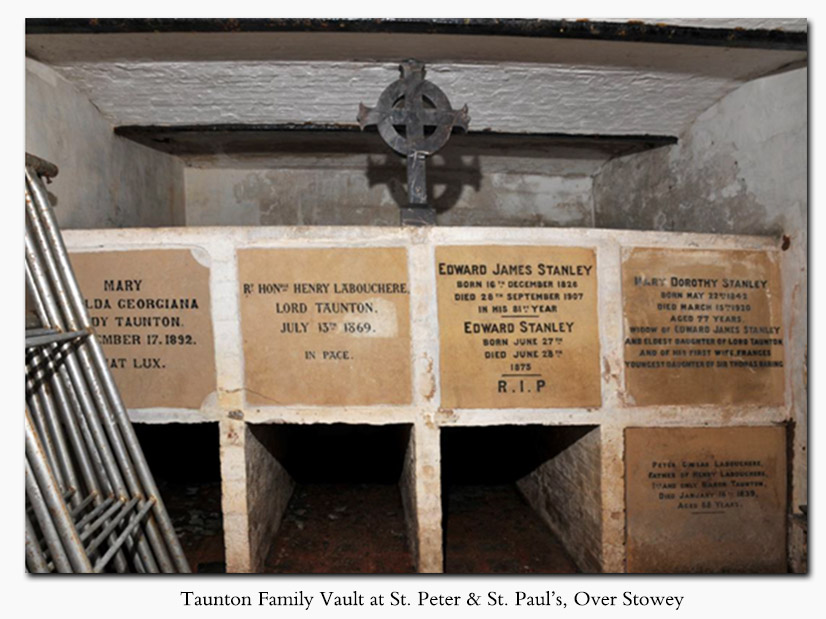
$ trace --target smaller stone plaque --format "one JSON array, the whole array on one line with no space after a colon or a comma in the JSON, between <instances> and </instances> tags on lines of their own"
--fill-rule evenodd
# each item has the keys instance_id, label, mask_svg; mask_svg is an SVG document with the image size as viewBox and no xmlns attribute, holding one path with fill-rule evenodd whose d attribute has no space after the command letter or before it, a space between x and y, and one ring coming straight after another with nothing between
<instances>
[{"instance_id":1,"label":"smaller stone plaque","mask_svg":"<svg viewBox=\"0 0 826 619\"><path fill-rule=\"evenodd\" d=\"M505 246L445 246L436 248L436 263L441 369L441 406L448 408L535 408L599 406L601 402L596 261L593 249L570 247Z\"/></svg>"},{"instance_id":2,"label":"smaller stone plaque","mask_svg":"<svg viewBox=\"0 0 826 619\"><path fill-rule=\"evenodd\" d=\"M625 431L627 537L627 570L635 573L786 572L786 456L785 427L759 427L693 428L630 428Z\"/></svg>"},{"instance_id":3,"label":"smaller stone plaque","mask_svg":"<svg viewBox=\"0 0 826 619\"><path fill-rule=\"evenodd\" d=\"M636 405L701 404L746 404L779 405L784 403L784 337L781 312L782 302L779 269L775 252L735 250L723 251L641 248L624 251L622 273L624 324L624 360L627 393Z\"/></svg>"},{"instance_id":4,"label":"smaller stone plaque","mask_svg":"<svg viewBox=\"0 0 826 619\"><path fill-rule=\"evenodd\" d=\"M125 405L129 408L182 408L199 409L207 396L217 390L210 303L209 268L200 263L190 250L131 250L71 254L71 261L94 327Z\"/></svg>"},{"instance_id":5,"label":"smaller stone plaque","mask_svg":"<svg viewBox=\"0 0 826 619\"><path fill-rule=\"evenodd\" d=\"M343 248L339 249L243 249L238 251L241 319L244 352L246 397L250 404L287 405L291 404L334 405L408 404L412 398L408 272L406 250L402 248Z\"/></svg>"}]
</instances>

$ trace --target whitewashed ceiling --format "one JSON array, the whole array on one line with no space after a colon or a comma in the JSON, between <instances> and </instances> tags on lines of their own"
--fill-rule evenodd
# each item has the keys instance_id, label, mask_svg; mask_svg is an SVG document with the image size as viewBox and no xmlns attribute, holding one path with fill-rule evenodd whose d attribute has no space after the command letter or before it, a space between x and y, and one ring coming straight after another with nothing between
<instances>
[{"instance_id":1,"label":"whitewashed ceiling","mask_svg":"<svg viewBox=\"0 0 826 619\"><path fill-rule=\"evenodd\" d=\"M447 34L248 32L240 33L146 33L74 35L28 35L27 54L51 66L83 92L113 125L279 124L286 123L354 124L359 101L372 106L385 86L398 77L397 61L414 56L428 63L428 78L445 90L454 106L469 105L472 130L524 133L555 133L597 135L679 135L699 114L746 81L806 63L806 52L719 46L496 36L460 36ZM761 22L758 26L805 30L806 20L778 20L782 25Z\"/></svg>"}]
</instances>

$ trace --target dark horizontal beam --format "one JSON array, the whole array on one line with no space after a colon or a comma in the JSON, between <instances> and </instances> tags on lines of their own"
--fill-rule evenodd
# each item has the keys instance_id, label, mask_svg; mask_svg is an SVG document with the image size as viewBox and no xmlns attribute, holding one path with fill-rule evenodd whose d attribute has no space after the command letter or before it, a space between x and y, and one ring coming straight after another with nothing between
<instances>
[{"instance_id":1,"label":"dark horizontal beam","mask_svg":"<svg viewBox=\"0 0 826 619\"><path fill-rule=\"evenodd\" d=\"M154 134L159 132L175 134L196 133L243 132L284 132L301 131L324 132L360 132L359 124L305 122L307 123L231 123L203 124L159 125L121 125L114 128L115 133L126 137L142 134Z\"/></svg>"},{"instance_id":2,"label":"dark horizontal beam","mask_svg":"<svg viewBox=\"0 0 826 619\"><path fill-rule=\"evenodd\" d=\"M114 133L128 138L134 135L165 133L169 134L235 132L291 132L300 131L324 133L336 132L363 133L358 124L305 122L307 123L267 123L250 124L240 123L161 125L122 125L115 127ZM484 131L472 131L462 132L471 135L484 135L517 138L547 138L584 139L600 141L636 141L647 139L660 145L676 143L677 138L672 136L631 134L627 135L581 134L557 133L527 133ZM363 132L375 131L375 129L367 129Z\"/></svg>"},{"instance_id":3,"label":"dark horizontal beam","mask_svg":"<svg viewBox=\"0 0 826 619\"><path fill-rule=\"evenodd\" d=\"M301 123L297 124L226 124L165 126L145 125L118 126L114 130L115 134L160 151L183 156L195 156L213 153L234 154L265 153L291 153L298 154L317 153L356 154L384 152L385 148L372 127L362 132L356 124ZM449 144L481 153L522 156L529 152L536 154L555 148L581 148L613 154L623 154L677 143L677 137L664 135L605 135L550 133L514 133L483 131L456 132Z\"/></svg>"},{"instance_id":4,"label":"dark horizontal beam","mask_svg":"<svg viewBox=\"0 0 826 619\"><path fill-rule=\"evenodd\" d=\"M31 18L26 20L26 33L34 35L53 34L179 33L190 32L288 32L392 33L557 38L639 42L806 51L808 47L808 32L789 32L781 30L729 28L705 28L636 22L607 22L584 20L514 19L287 19L141 18L137 19L95 18L70 18L63 19Z\"/></svg>"}]
</instances>

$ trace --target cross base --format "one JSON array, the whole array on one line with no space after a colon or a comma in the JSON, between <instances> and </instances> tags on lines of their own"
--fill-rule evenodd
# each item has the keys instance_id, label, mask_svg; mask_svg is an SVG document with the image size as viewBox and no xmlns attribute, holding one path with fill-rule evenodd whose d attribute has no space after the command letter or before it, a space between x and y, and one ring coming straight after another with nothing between
<instances>
[{"instance_id":1,"label":"cross base","mask_svg":"<svg viewBox=\"0 0 826 619\"><path fill-rule=\"evenodd\" d=\"M400 224L403 226L431 226L436 224L436 211L432 206L425 204L418 204L400 208Z\"/></svg>"}]
</instances>

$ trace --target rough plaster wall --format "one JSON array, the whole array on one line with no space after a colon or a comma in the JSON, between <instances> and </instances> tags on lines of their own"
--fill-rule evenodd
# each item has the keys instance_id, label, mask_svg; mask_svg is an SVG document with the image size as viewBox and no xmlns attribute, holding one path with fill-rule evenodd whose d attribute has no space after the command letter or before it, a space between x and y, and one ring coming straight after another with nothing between
<instances>
[{"instance_id":1,"label":"rough plaster wall","mask_svg":"<svg viewBox=\"0 0 826 619\"><path fill-rule=\"evenodd\" d=\"M791 510L797 514L808 501L807 478L807 369L808 347L807 282L808 137L807 72L804 68L760 79L743 86L703 113L675 145L615 159L607 163L594 179L595 223L596 227L788 236L788 246L782 269L785 303L784 329L788 335L787 362L791 388L788 399L793 434ZM805 564L806 541L800 533L790 537L790 555L793 565Z\"/></svg>"},{"instance_id":2,"label":"rough plaster wall","mask_svg":"<svg viewBox=\"0 0 826 619\"><path fill-rule=\"evenodd\" d=\"M149 227L183 224L184 215L183 166L178 159L115 136L109 123L86 97L50 67L26 58L26 151L58 165L60 173L48 189L57 199L57 217L62 228Z\"/></svg>"},{"instance_id":3,"label":"rough plaster wall","mask_svg":"<svg viewBox=\"0 0 826 619\"><path fill-rule=\"evenodd\" d=\"M247 426L246 451L247 481L247 500L249 524L250 549L252 572L262 572L266 557L275 534L277 532L295 486L292 478L274 456L268 445L267 426Z\"/></svg>"},{"instance_id":4,"label":"rough plaster wall","mask_svg":"<svg viewBox=\"0 0 826 619\"><path fill-rule=\"evenodd\" d=\"M519 489L534 509L559 538L580 569L586 572L600 572L602 567L602 535L600 435L599 428L591 431L557 455L517 482Z\"/></svg>"},{"instance_id":5,"label":"rough plaster wall","mask_svg":"<svg viewBox=\"0 0 826 619\"><path fill-rule=\"evenodd\" d=\"M805 231L807 202L807 69L799 69L748 83L724 98L701 115L674 145L611 160L594 178L596 227L745 234L772 234Z\"/></svg>"},{"instance_id":6,"label":"rough plaster wall","mask_svg":"<svg viewBox=\"0 0 826 619\"><path fill-rule=\"evenodd\" d=\"M366 173L362 170L312 168L304 169L211 169L187 168L185 173L186 185L186 224L192 226L227 225L399 225L399 202L406 203L406 192L400 180L392 179L371 185ZM431 198L437 208L450 206L438 215L438 225L563 226L591 227L593 223L591 178L500 173L465 175L456 172L453 180L456 193L447 194L445 187L437 185ZM404 178L404 170L400 169L400 179Z\"/></svg>"},{"instance_id":7,"label":"rough plaster wall","mask_svg":"<svg viewBox=\"0 0 826 619\"><path fill-rule=\"evenodd\" d=\"M417 567L419 562L418 553L418 538L419 532L417 512L416 487L415 431L411 431L404 459L403 468L399 482L407 531L407 540Z\"/></svg>"}]
</instances>

